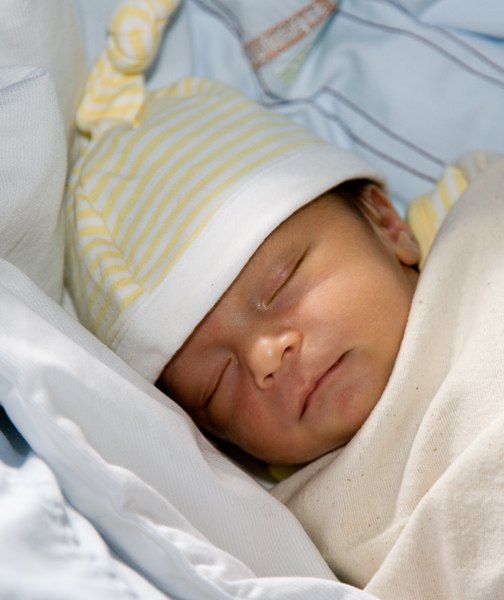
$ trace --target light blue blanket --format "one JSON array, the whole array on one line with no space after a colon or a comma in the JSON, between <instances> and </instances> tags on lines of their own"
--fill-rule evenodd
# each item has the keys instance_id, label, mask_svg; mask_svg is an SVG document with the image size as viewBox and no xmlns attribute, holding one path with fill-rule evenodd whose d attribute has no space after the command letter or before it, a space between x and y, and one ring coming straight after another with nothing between
<instances>
[{"instance_id":1,"label":"light blue blanket","mask_svg":"<svg viewBox=\"0 0 504 600\"><path fill-rule=\"evenodd\" d=\"M404 209L408 201L430 189L446 163L452 162L464 152L476 149L504 152L504 42L504 12L500 0L353 0L253 0L186 0L177 18L167 33L165 46L151 73L150 86L156 88L187 75L199 75L221 80L311 128L324 138L358 153L385 174L398 208ZM116 1L74 0L82 14L89 62L104 45L105 33L93 24L93 10L106 14ZM321 22L312 28L306 26L308 6L321 15ZM258 49L276 47L263 61L254 60ZM289 36L296 27L307 30L289 45Z\"/></svg>"}]
</instances>

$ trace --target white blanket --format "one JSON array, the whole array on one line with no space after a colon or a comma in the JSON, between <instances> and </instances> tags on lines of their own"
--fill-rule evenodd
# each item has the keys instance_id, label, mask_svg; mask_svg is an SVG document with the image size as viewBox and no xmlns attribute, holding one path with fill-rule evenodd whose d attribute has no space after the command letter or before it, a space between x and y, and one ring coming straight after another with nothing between
<instances>
[{"instance_id":1,"label":"white blanket","mask_svg":"<svg viewBox=\"0 0 504 600\"><path fill-rule=\"evenodd\" d=\"M392 375L383 396L366 423L348 445L340 451L324 457L277 486L274 494L296 514L337 575L383 599L504 599L504 161L498 161L474 180L445 221L420 277L403 343Z\"/></svg>"},{"instance_id":2,"label":"white blanket","mask_svg":"<svg viewBox=\"0 0 504 600\"><path fill-rule=\"evenodd\" d=\"M20 456L12 458L13 435L2 435L9 424L0 412L0 598L22 598L27 600L96 598L157 600L162 597L192 600L371 600L372 596L337 582L295 518L259 485L212 447L181 409L118 358L17 269L0 258L0 401L23 446ZM97 530L108 545L101 544ZM27 447L23 437L42 462Z\"/></svg>"}]
</instances>

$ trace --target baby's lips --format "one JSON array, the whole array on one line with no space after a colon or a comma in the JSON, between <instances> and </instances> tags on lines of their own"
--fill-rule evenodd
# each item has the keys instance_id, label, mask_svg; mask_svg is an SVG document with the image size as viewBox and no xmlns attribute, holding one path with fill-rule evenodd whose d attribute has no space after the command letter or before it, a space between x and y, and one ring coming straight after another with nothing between
<instances>
[{"instance_id":1,"label":"baby's lips","mask_svg":"<svg viewBox=\"0 0 504 600\"><path fill-rule=\"evenodd\" d=\"M337 361L333 363L330 367L320 372L310 380L306 393L301 395L302 401L301 418L309 407L318 390L323 386L326 380L336 372L343 361L347 353L346 352L340 356Z\"/></svg>"}]
</instances>

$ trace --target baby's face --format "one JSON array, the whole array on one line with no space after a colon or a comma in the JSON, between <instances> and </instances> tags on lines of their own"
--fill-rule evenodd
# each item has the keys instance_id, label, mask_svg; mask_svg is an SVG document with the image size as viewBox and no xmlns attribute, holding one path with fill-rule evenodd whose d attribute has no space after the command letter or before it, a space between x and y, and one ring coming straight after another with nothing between
<instances>
[{"instance_id":1,"label":"baby's face","mask_svg":"<svg viewBox=\"0 0 504 600\"><path fill-rule=\"evenodd\" d=\"M158 385L183 407L205 431L234 443L256 457L275 464L297 464L309 461L348 442L366 420L379 399L390 376L403 335L417 278L417 272L409 266L418 260L411 248L400 249L409 243L404 225L396 215L371 226L334 196L326 195L298 211L271 234L259 248L238 277L164 370ZM374 188L373 194L382 194Z\"/></svg>"}]
</instances>

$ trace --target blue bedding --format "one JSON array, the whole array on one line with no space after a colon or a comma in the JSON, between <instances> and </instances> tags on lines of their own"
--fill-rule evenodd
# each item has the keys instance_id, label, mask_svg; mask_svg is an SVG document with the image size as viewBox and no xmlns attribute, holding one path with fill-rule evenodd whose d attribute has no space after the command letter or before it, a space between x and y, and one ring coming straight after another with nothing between
<instances>
[{"instance_id":1,"label":"blue bedding","mask_svg":"<svg viewBox=\"0 0 504 600\"><path fill-rule=\"evenodd\" d=\"M378 0L284 0L273 5L269 0L186 0L167 34L161 55L151 71L150 86L156 88L187 75L199 75L223 81L309 127L328 140L358 153L387 176L396 206L403 211L411 199L430 190L446 163L452 162L464 152L476 149L504 152L504 43L504 12L499 0ZM92 26L92 1L76 0L82 14L89 62L102 49L105 33ZM317 9L324 19L290 45L288 32L297 26L306 28L306 18L298 15L307 7ZM95 8L103 12L116 1L108 0ZM266 57L263 61L254 60L258 46ZM267 51L276 44L275 52Z\"/></svg>"}]
</instances>

